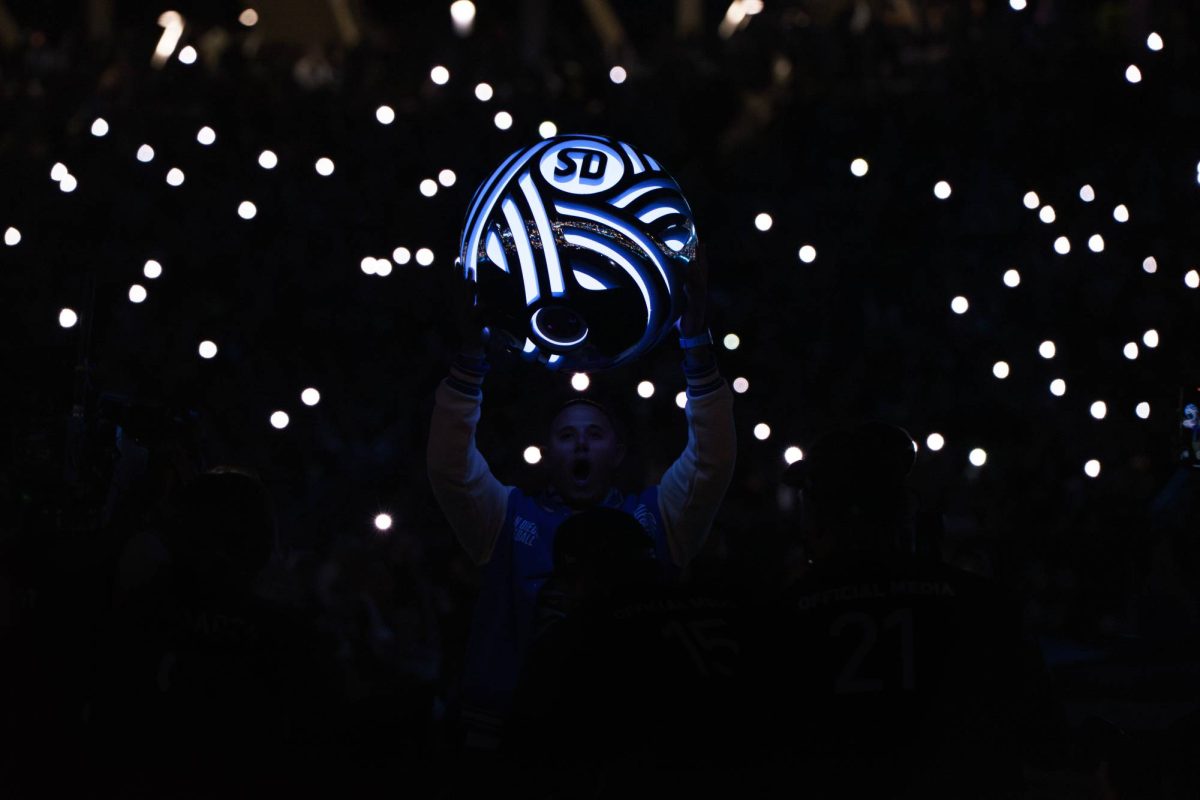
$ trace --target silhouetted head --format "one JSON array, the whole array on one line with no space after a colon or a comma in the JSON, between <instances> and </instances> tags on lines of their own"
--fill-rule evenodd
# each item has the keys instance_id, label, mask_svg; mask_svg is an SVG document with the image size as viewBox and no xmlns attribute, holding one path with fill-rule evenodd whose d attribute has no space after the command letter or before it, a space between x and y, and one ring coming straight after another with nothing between
<instances>
[{"instance_id":1,"label":"silhouetted head","mask_svg":"<svg viewBox=\"0 0 1200 800\"><path fill-rule=\"evenodd\" d=\"M174 526L171 531L171 551L182 565L205 577L248 584L263 568L269 559L275 535L275 520L267 491L258 479L237 471L220 471L202 474L184 488L177 506Z\"/></svg>"},{"instance_id":2,"label":"silhouetted head","mask_svg":"<svg viewBox=\"0 0 1200 800\"><path fill-rule=\"evenodd\" d=\"M802 490L804 537L815 558L836 552L863 552L890 553L911 545L913 509L906 479L915 462L916 446L910 435L902 428L882 422L870 422L822 435L806 452L805 458L790 465L785 472L784 482Z\"/></svg>"},{"instance_id":3,"label":"silhouetted head","mask_svg":"<svg viewBox=\"0 0 1200 800\"><path fill-rule=\"evenodd\" d=\"M624 458L626 450L625 444L612 415L602 406L590 400L574 399L564 404L553 417L546 446L546 465L551 483L566 503L574 509L592 508L604 500L612 486L616 471Z\"/></svg>"}]
</instances>

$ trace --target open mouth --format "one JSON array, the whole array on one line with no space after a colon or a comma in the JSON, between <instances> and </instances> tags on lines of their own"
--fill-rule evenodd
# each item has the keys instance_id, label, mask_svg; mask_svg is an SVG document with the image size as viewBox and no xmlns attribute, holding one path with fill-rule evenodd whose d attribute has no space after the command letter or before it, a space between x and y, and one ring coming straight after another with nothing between
<instances>
[{"instance_id":1,"label":"open mouth","mask_svg":"<svg viewBox=\"0 0 1200 800\"><path fill-rule=\"evenodd\" d=\"M576 482L582 483L587 481L590 476L593 467L589 461L582 459L577 459L572 466L572 476Z\"/></svg>"}]
</instances>

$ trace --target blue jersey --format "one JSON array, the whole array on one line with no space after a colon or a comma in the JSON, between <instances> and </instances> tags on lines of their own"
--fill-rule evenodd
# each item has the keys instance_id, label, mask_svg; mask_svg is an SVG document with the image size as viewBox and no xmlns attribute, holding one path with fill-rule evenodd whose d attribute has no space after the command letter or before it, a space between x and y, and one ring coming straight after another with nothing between
<instances>
[{"instance_id":1,"label":"blue jersey","mask_svg":"<svg viewBox=\"0 0 1200 800\"><path fill-rule=\"evenodd\" d=\"M509 494L504 522L489 561L484 568L482 584L471 627L464 677L464 706L472 713L501 719L507 716L524 659L535 631L535 604L539 592L553 568L553 541L559 525L575 512L545 495L534 497L515 487ZM602 505L622 510L637 519L654 543L655 555L669 577L678 573L669 550L656 486L634 493L611 492Z\"/></svg>"}]
</instances>

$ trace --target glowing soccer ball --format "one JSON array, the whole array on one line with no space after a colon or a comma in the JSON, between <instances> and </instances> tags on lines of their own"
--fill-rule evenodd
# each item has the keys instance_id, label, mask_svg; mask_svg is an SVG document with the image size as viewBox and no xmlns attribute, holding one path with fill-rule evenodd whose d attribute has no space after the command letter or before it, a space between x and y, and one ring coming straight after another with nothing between
<instances>
[{"instance_id":1,"label":"glowing soccer ball","mask_svg":"<svg viewBox=\"0 0 1200 800\"><path fill-rule=\"evenodd\" d=\"M683 275L695 256L697 241L692 213L677 184L654 159L623 142L598 136L574 135L550 138L510 155L476 191L465 221L458 259L477 284L478 301L490 336L524 358L556 370L595 371L628 362L660 342L681 313Z\"/></svg>"}]
</instances>

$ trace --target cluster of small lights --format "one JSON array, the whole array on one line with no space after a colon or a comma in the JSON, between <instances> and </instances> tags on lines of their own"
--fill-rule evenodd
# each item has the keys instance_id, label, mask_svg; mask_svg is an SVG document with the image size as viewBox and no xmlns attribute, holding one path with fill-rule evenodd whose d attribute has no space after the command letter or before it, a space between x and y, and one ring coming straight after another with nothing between
<instances>
[{"instance_id":1,"label":"cluster of small lights","mask_svg":"<svg viewBox=\"0 0 1200 800\"><path fill-rule=\"evenodd\" d=\"M853 175L857 177L863 177L869 172L869 164L864 158L855 158L851 163L850 170Z\"/></svg>"},{"instance_id":2,"label":"cluster of small lights","mask_svg":"<svg viewBox=\"0 0 1200 800\"><path fill-rule=\"evenodd\" d=\"M951 310L956 314L961 315L966 313L969 308L969 302L966 297L960 295L953 298L951 302Z\"/></svg>"},{"instance_id":3,"label":"cluster of small lights","mask_svg":"<svg viewBox=\"0 0 1200 800\"><path fill-rule=\"evenodd\" d=\"M1020 285L1021 277L1019 271L1014 268L1006 271L1003 277L1003 281L1006 286L1010 288L1015 288Z\"/></svg>"},{"instance_id":4,"label":"cluster of small lights","mask_svg":"<svg viewBox=\"0 0 1200 800\"><path fill-rule=\"evenodd\" d=\"M270 423L276 430L282 430L286 428L290 421L289 415L285 412L281 410L272 413L270 417Z\"/></svg>"},{"instance_id":5,"label":"cluster of small lights","mask_svg":"<svg viewBox=\"0 0 1200 800\"><path fill-rule=\"evenodd\" d=\"M764 232L769 231L773 224L773 220L770 214L764 212L756 215L754 222L755 226L759 231Z\"/></svg>"},{"instance_id":6,"label":"cluster of small lights","mask_svg":"<svg viewBox=\"0 0 1200 800\"><path fill-rule=\"evenodd\" d=\"M244 220L251 220L257 215L257 209L254 203L247 200L239 204L237 214Z\"/></svg>"},{"instance_id":7,"label":"cluster of small lights","mask_svg":"<svg viewBox=\"0 0 1200 800\"><path fill-rule=\"evenodd\" d=\"M145 262L143 269L144 276L149 279L157 279L162 275L163 271L161 263L153 259L150 259Z\"/></svg>"},{"instance_id":8,"label":"cluster of small lights","mask_svg":"<svg viewBox=\"0 0 1200 800\"><path fill-rule=\"evenodd\" d=\"M100 138L105 136L109 132L110 127L107 121L103 118L98 118L93 121L90 130L91 134L95 137Z\"/></svg>"},{"instance_id":9,"label":"cluster of small lights","mask_svg":"<svg viewBox=\"0 0 1200 800\"><path fill-rule=\"evenodd\" d=\"M944 447L945 443L944 437L939 433L934 432L929 434L926 439L926 445L928 449L935 452L939 451Z\"/></svg>"},{"instance_id":10,"label":"cluster of small lights","mask_svg":"<svg viewBox=\"0 0 1200 800\"><path fill-rule=\"evenodd\" d=\"M1054 342L1050 340L1045 340L1038 346L1038 352L1041 357L1048 360L1053 358L1056 354L1056 346Z\"/></svg>"},{"instance_id":11,"label":"cluster of small lights","mask_svg":"<svg viewBox=\"0 0 1200 800\"><path fill-rule=\"evenodd\" d=\"M769 425L765 423L757 423L753 429L753 434L755 438L761 441L764 441L770 437L771 433L771 429Z\"/></svg>"},{"instance_id":12,"label":"cluster of small lights","mask_svg":"<svg viewBox=\"0 0 1200 800\"><path fill-rule=\"evenodd\" d=\"M327 177L333 174L335 167L334 163L329 157L320 157L315 163L314 167L317 173L323 177Z\"/></svg>"},{"instance_id":13,"label":"cluster of small lights","mask_svg":"<svg viewBox=\"0 0 1200 800\"><path fill-rule=\"evenodd\" d=\"M1047 204L1040 209L1038 215L1040 220L1044 223L1049 224L1056 221L1056 213L1054 209L1051 205Z\"/></svg>"},{"instance_id":14,"label":"cluster of small lights","mask_svg":"<svg viewBox=\"0 0 1200 800\"><path fill-rule=\"evenodd\" d=\"M986 462L988 457L986 451L981 448L975 448L970 451L968 458L971 464L977 467L982 467Z\"/></svg>"},{"instance_id":15,"label":"cluster of small lights","mask_svg":"<svg viewBox=\"0 0 1200 800\"><path fill-rule=\"evenodd\" d=\"M450 79L450 72L445 66L437 65L430 70L430 78L436 85L445 85Z\"/></svg>"},{"instance_id":16,"label":"cluster of small lights","mask_svg":"<svg viewBox=\"0 0 1200 800\"><path fill-rule=\"evenodd\" d=\"M1157 272L1157 264L1156 260L1152 255L1143 260L1142 269L1148 274L1153 274Z\"/></svg>"},{"instance_id":17,"label":"cluster of small lights","mask_svg":"<svg viewBox=\"0 0 1200 800\"><path fill-rule=\"evenodd\" d=\"M1128 221L1130 217L1129 211L1126 205L1120 204L1113 209L1113 217L1116 222L1120 223L1124 223Z\"/></svg>"},{"instance_id":18,"label":"cluster of small lights","mask_svg":"<svg viewBox=\"0 0 1200 800\"><path fill-rule=\"evenodd\" d=\"M1091 459L1086 462L1084 466L1084 471L1087 476L1091 478L1095 478L1099 476L1101 470L1101 466L1099 461L1095 459Z\"/></svg>"},{"instance_id":19,"label":"cluster of small lights","mask_svg":"<svg viewBox=\"0 0 1200 800\"><path fill-rule=\"evenodd\" d=\"M380 105L376 110L375 115L378 122L384 125L391 125L395 119L395 113L394 109L387 105Z\"/></svg>"},{"instance_id":20,"label":"cluster of small lights","mask_svg":"<svg viewBox=\"0 0 1200 800\"><path fill-rule=\"evenodd\" d=\"M1140 69L1136 65L1130 64L1125 71L1125 79L1132 84L1138 84L1142 79L1142 74Z\"/></svg>"},{"instance_id":21,"label":"cluster of small lights","mask_svg":"<svg viewBox=\"0 0 1200 800\"><path fill-rule=\"evenodd\" d=\"M78 314L72 309L68 308L64 308L60 310L58 318L59 325L65 329L69 329L78 323Z\"/></svg>"},{"instance_id":22,"label":"cluster of small lights","mask_svg":"<svg viewBox=\"0 0 1200 800\"><path fill-rule=\"evenodd\" d=\"M198 143L204 146L209 146L215 143L216 139L215 131L210 126L204 126L198 131L196 139Z\"/></svg>"},{"instance_id":23,"label":"cluster of small lights","mask_svg":"<svg viewBox=\"0 0 1200 800\"><path fill-rule=\"evenodd\" d=\"M644 399L649 399L654 395L655 387L653 383L649 381L640 381L637 386L637 394Z\"/></svg>"},{"instance_id":24,"label":"cluster of small lights","mask_svg":"<svg viewBox=\"0 0 1200 800\"><path fill-rule=\"evenodd\" d=\"M185 175L181 169L173 167L168 172L166 176L166 182L169 186L176 187L180 186L184 183Z\"/></svg>"},{"instance_id":25,"label":"cluster of small lights","mask_svg":"<svg viewBox=\"0 0 1200 800\"><path fill-rule=\"evenodd\" d=\"M933 192L936 198L940 200L946 200L951 196L952 190L950 184L946 181L942 180L937 182L934 187Z\"/></svg>"},{"instance_id":26,"label":"cluster of small lights","mask_svg":"<svg viewBox=\"0 0 1200 800\"><path fill-rule=\"evenodd\" d=\"M1058 236L1054 243L1054 248L1055 252L1061 255L1067 255L1070 251L1071 247L1069 239L1065 236Z\"/></svg>"},{"instance_id":27,"label":"cluster of small lights","mask_svg":"<svg viewBox=\"0 0 1200 800\"><path fill-rule=\"evenodd\" d=\"M258 157L258 164L264 169L270 170L275 168L278 163L278 157L272 150L263 150Z\"/></svg>"},{"instance_id":28,"label":"cluster of small lights","mask_svg":"<svg viewBox=\"0 0 1200 800\"><path fill-rule=\"evenodd\" d=\"M609 72L609 79L615 84L623 84L627 78L627 72L624 67L618 65L611 68Z\"/></svg>"},{"instance_id":29,"label":"cluster of small lights","mask_svg":"<svg viewBox=\"0 0 1200 800\"><path fill-rule=\"evenodd\" d=\"M801 261L806 264L814 262L817 256L816 248L811 245L806 244L801 247L798 252L798 256Z\"/></svg>"},{"instance_id":30,"label":"cluster of small lights","mask_svg":"<svg viewBox=\"0 0 1200 800\"><path fill-rule=\"evenodd\" d=\"M539 136L544 139L551 138L557 135L558 130L556 124L553 122L548 120L540 123L538 129Z\"/></svg>"},{"instance_id":31,"label":"cluster of small lights","mask_svg":"<svg viewBox=\"0 0 1200 800\"><path fill-rule=\"evenodd\" d=\"M1107 404L1103 401L1094 401L1090 407L1090 413L1092 417L1098 420L1104 419L1107 413Z\"/></svg>"},{"instance_id":32,"label":"cluster of small lights","mask_svg":"<svg viewBox=\"0 0 1200 800\"><path fill-rule=\"evenodd\" d=\"M20 231L14 227L10 227L5 230L4 241L7 246L15 246L20 243L22 237Z\"/></svg>"},{"instance_id":33,"label":"cluster of small lights","mask_svg":"<svg viewBox=\"0 0 1200 800\"><path fill-rule=\"evenodd\" d=\"M1079 197L1083 202L1090 203L1094 201L1096 196L1093 188L1090 184L1086 184L1079 189Z\"/></svg>"},{"instance_id":34,"label":"cluster of small lights","mask_svg":"<svg viewBox=\"0 0 1200 800\"><path fill-rule=\"evenodd\" d=\"M744 377L738 377L733 380L732 387L735 393L742 394L747 392L750 386L748 379Z\"/></svg>"},{"instance_id":35,"label":"cluster of small lights","mask_svg":"<svg viewBox=\"0 0 1200 800\"><path fill-rule=\"evenodd\" d=\"M448 169L442 169L438 175L438 182L444 187L452 187L456 183L457 177L455 171Z\"/></svg>"},{"instance_id":36,"label":"cluster of small lights","mask_svg":"<svg viewBox=\"0 0 1200 800\"><path fill-rule=\"evenodd\" d=\"M734 333L729 333L722 340L723 345L728 351L736 350L740 345L740 338Z\"/></svg>"},{"instance_id":37,"label":"cluster of small lights","mask_svg":"<svg viewBox=\"0 0 1200 800\"><path fill-rule=\"evenodd\" d=\"M378 513L374 519L374 524L377 530L382 532L385 531L390 530L393 525L393 518L388 513Z\"/></svg>"},{"instance_id":38,"label":"cluster of small lights","mask_svg":"<svg viewBox=\"0 0 1200 800\"><path fill-rule=\"evenodd\" d=\"M382 277L386 277L392 273L393 269L391 261L385 258L379 258L368 256L363 258L359 265L364 274Z\"/></svg>"},{"instance_id":39,"label":"cluster of small lights","mask_svg":"<svg viewBox=\"0 0 1200 800\"><path fill-rule=\"evenodd\" d=\"M1091 251L1098 253L1103 251L1105 246L1104 240L1100 234L1093 234L1088 241L1088 246Z\"/></svg>"},{"instance_id":40,"label":"cluster of small lights","mask_svg":"<svg viewBox=\"0 0 1200 800\"><path fill-rule=\"evenodd\" d=\"M200 357L206 360L214 359L218 352L218 347L212 340L203 340L198 347L198 353Z\"/></svg>"},{"instance_id":41,"label":"cluster of small lights","mask_svg":"<svg viewBox=\"0 0 1200 800\"><path fill-rule=\"evenodd\" d=\"M570 382L573 389L580 392L586 391L590 385L590 379L588 375L584 373L575 373L572 377Z\"/></svg>"},{"instance_id":42,"label":"cluster of small lights","mask_svg":"<svg viewBox=\"0 0 1200 800\"><path fill-rule=\"evenodd\" d=\"M71 174L65 165L59 162L52 167L50 175L52 180L56 181L59 185L60 190L65 193L71 193L77 188L78 184L77 179Z\"/></svg>"},{"instance_id":43,"label":"cluster of small lights","mask_svg":"<svg viewBox=\"0 0 1200 800\"><path fill-rule=\"evenodd\" d=\"M142 163L148 163L152 161L155 155L153 147L148 144L143 144L138 148L136 155L137 160Z\"/></svg>"},{"instance_id":44,"label":"cluster of small lights","mask_svg":"<svg viewBox=\"0 0 1200 800\"><path fill-rule=\"evenodd\" d=\"M790 446L785 449L783 456L786 464L790 465L803 459L803 453L800 447L794 446Z\"/></svg>"},{"instance_id":45,"label":"cluster of small lights","mask_svg":"<svg viewBox=\"0 0 1200 800\"><path fill-rule=\"evenodd\" d=\"M1061 397L1065 395L1067 389L1065 380L1061 379L1055 379L1051 381L1049 389L1052 395L1057 397Z\"/></svg>"},{"instance_id":46,"label":"cluster of small lights","mask_svg":"<svg viewBox=\"0 0 1200 800\"><path fill-rule=\"evenodd\" d=\"M994 363L992 370L994 376L999 379L1006 379L1010 374L1010 368L1007 362L1001 360Z\"/></svg>"},{"instance_id":47,"label":"cluster of small lights","mask_svg":"<svg viewBox=\"0 0 1200 800\"><path fill-rule=\"evenodd\" d=\"M301 393L301 402L305 405L311 407L315 406L319 403L321 398L320 393L316 388L311 387L304 389Z\"/></svg>"},{"instance_id":48,"label":"cluster of small lights","mask_svg":"<svg viewBox=\"0 0 1200 800\"><path fill-rule=\"evenodd\" d=\"M531 445L524 450L523 455L524 459L528 464L535 465L541 461L542 455L539 448Z\"/></svg>"}]
</instances>

